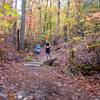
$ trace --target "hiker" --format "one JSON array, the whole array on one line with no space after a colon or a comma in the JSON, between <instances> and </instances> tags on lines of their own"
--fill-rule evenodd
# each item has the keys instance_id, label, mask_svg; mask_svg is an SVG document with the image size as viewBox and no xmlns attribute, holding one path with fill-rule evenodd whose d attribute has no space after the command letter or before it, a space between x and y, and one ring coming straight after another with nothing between
<instances>
[{"instance_id":1,"label":"hiker","mask_svg":"<svg viewBox=\"0 0 100 100\"><path fill-rule=\"evenodd\" d=\"M51 60L50 50L51 44L48 42L50 41L46 41L45 46L45 51L47 59L47 61L50 57Z\"/></svg>"},{"instance_id":2,"label":"hiker","mask_svg":"<svg viewBox=\"0 0 100 100\"><path fill-rule=\"evenodd\" d=\"M40 54L41 48L40 44L38 43L35 47L35 52L36 54Z\"/></svg>"}]
</instances>

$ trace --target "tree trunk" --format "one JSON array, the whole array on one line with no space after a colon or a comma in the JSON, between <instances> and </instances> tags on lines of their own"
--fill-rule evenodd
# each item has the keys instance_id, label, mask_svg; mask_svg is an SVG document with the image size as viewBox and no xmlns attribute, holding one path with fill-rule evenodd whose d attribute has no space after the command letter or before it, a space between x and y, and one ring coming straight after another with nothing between
<instances>
[{"instance_id":1,"label":"tree trunk","mask_svg":"<svg viewBox=\"0 0 100 100\"><path fill-rule=\"evenodd\" d=\"M82 1L80 0L75 0L75 8L76 14L75 12L77 24L76 27L77 28L76 33L77 34L81 36L85 35L84 34L82 31L83 26L82 26L80 21L81 17L80 14L81 16L81 5Z\"/></svg>"},{"instance_id":2,"label":"tree trunk","mask_svg":"<svg viewBox=\"0 0 100 100\"><path fill-rule=\"evenodd\" d=\"M99 1L99 9L100 7L100 0Z\"/></svg>"},{"instance_id":3,"label":"tree trunk","mask_svg":"<svg viewBox=\"0 0 100 100\"><path fill-rule=\"evenodd\" d=\"M66 9L67 7L66 12L66 17L68 20L69 14L69 10L70 4L70 0L68 0L67 2L67 6Z\"/></svg>"},{"instance_id":4,"label":"tree trunk","mask_svg":"<svg viewBox=\"0 0 100 100\"><path fill-rule=\"evenodd\" d=\"M38 7L39 11L39 25L40 23L39 28L39 33L43 32L42 31L41 20L41 4L40 0L39 1L39 9Z\"/></svg>"},{"instance_id":5,"label":"tree trunk","mask_svg":"<svg viewBox=\"0 0 100 100\"><path fill-rule=\"evenodd\" d=\"M45 9L45 15L44 22L43 31L43 35L45 33L47 20L47 10L48 4L48 0L47 1Z\"/></svg>"},{"instance_id":6,"label":"tree trunk","mask_svg":"<svg viewBox=\"0 0 100 100\"><path fill-rule=\"evenodd\" d=\"M57 7L58 5L57 12L57 25L56 34L60 35L59 34L60 30L60 0L57 0Z\"/></svg>"},{"instance_id":7,"label":"tree trunk","mask_svg":"<svg viewBox=\"0 0 100 100\"><path fill-rule=\"evenodd\" d=\"M13 24L14 22L12 29L13 27L12 33L13 31L12 35L13 33L13 45L15 50L16 48L16 35L17 23L15 19L14 21ZM16 9L17 8L17 4L16 2L14 7L14 0L11 0L10 6L11 4L12 9L15 8Z\"/></svg>"},{"instance_id":8,"label":"tree trunk","mask_svg":"<svg viewBox=\"0 0 100 100\"><path fill-rule=\"evenodd\" d=\"M25 27L25 14L26 4L26 0L22 0L22 14L21 21L21 25L20 38L20 50L24 50L24 39Z\"/></svg>"},{"instance_id":9,"label":"tree trunk","mask_svg":"<svg viewBox=\"0 0 100 100\"><path fill-rule=\"evenodd\" d=\"M52 35L51 31L52 33L52 20L51 9L52 5L51 0L50 1L50 42L52 37L51 35Z\"/></svg>"},{"instance_id":10,"label":"tree trunk","mask_svg":"<svg viewBox=\"0 0 100 100\"><path fill-rule=\"evenodd\" d=\"M16 29L17 25L16 22L14 22L13 27L13 41L14 49L16 49Z\"/></svg>"},{"instance_id":11,"label":"tree trunk","mask_svg":"<svg viewBox=\"0 0 100 100\"><path fill-rule=\"evenodd\" d=\"M17 31L17 51L19 51L20 50L19 45L20 36L19 29Z\"/></svg>"},{"instance_id":12,"label":"tree trunk","mask_svg":"<svg viewBox=\"0 0 100 100\"><path fill-rule=\"evenodd\" d=\"M76 14L77 26L79 26L80 18L78 8L78 0L75 0L75 14Z\"/></svg>"},{"instance_id":13,"label":"tree trunk","mask_svg":"<svg viewBox=\"0 0 100 100\"><path fill-rule=\"evenodd\" d=\"M67 23L64 27L64 31L65 43L68 39L67 33L70 31L68 31L68 27L69 23ZM70 4L70 0L68 0L67 2L66 13L66 17L68 21L69 16L69 12Z\"/></svg>"}]
</instances>

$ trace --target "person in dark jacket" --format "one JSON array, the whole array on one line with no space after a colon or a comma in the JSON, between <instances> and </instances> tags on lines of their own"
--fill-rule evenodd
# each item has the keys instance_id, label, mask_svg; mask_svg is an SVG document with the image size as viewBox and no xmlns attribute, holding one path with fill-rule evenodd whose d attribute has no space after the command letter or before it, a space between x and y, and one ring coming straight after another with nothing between
<instances>
[{"instance_id":1,"label":"person in dark jacket","mask_svg":"<svg viewBox=\"0 0 100 100\"><path fill-rule=\"evenodd\" d=\"M46 41L45 46L45 51L47 58L48 61L50 57L51 60L50 50L51 44L48 42L50 41Z\"/></svg>"}]
</instances>

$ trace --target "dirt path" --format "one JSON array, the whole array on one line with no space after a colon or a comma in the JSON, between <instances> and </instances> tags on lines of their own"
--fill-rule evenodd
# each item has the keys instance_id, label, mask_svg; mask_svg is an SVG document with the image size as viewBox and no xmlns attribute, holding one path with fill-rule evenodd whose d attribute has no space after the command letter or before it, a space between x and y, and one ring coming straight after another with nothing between
<instances>
[{"instance_id":1,"label":"dirt path","mask_svg":"<svg viewBox=\"0 0 100 100\"><path fill-rule=\"evenodd\" d=\"M31 62L27 62L23 65L27 66L31 66L35 67L33 66L38 67L44 64L44 62L46 62L50 60L50 57L49 60L47 60L45 52L44 53L45 49L44 51L45 48L42 48L40 55L37 55ZM51 53L51 60L55 59L60 57L61 53L60 51L60 53L52 52Z\"/></svg>"},{"instance_id":2,"label":"dirt path","mask_svg":"<svg viewBox=\"0 0 100 100\"><path fill-rule=\"evenodd\" d=\"M75 76L71 76L67 74L68 75L61 75L56 72L52 67L36 66L25 66L26 63L20 63L10 62L10 64L5 65L6 67L6 69L0 67L0 75L2 78L3 87L2 94L6 94L7 91L13 92L12 93L17 95L18 96L14 96L17 98L16 100L100 100L100 87L99 80L95 82L90 82L87 80L82 76L77 77ZM38 60L42 61L41 60L41 59L44 60L45 58L45 56L43 52ZM57 53L56 55L54 52L53 57L60 57L58 56L62 54L61 53ZM19 99L16 97L20 97L22 99ZM38 62L37 60L36 62ZM12 100L14 100L13 98Z\"/></svg>"},{"instance_id":3,"label":"dirt path","mask_svg":"<svg viewBox=\"0 0 100 100\"><path fill-rule=\"evenodd\" d=\"M84 79L84 82L80 81L78 78L72 77L68 75L67 76L63 76L59 74L51 68L39 67L27 67L21 64L17 64L13 63L12 65L12 69L10 66L8 70L5 70L5 75L3 72L1 73L3 77L3 84L5 87L4 91L11 90L9 91L13 91L13 93L20 93L21 95L20 91L24 93L24 97L25 98L20 100L100 100L99 94L100 92L92 90L90 91L86 90L85 84L86 85L88 85L90 89L90 87ZM28 99L30 98L35 98L33 99ZM25 92L27 93L25 95L24 91Z\"/></svg>"}]
</instances>

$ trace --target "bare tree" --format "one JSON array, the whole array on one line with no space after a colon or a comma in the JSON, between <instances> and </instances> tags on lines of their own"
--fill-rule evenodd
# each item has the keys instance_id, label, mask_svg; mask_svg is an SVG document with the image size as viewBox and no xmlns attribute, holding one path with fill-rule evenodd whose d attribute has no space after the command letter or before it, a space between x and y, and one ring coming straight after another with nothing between
<instances>
[{"instance_id":1,"label":"bare tree","mask_svg":"<svg viewBox=\"0 0 100 100\"><path fill-rule=\"evenodd\" d=\"M38 5L39 13L39 25L40 23L39 28L39 32L41 33L42 32L41 19L41 1L39 0L39 7Z\"/></svg>"},{"instance_id":2,"label":"bare tree","mask_svg":"<svg viewBox=\"0 0 100 100\"><path fill-rule=\"evenodd\" d=\"M57 0L57 27L56 34L59 34L60 30L60 0Z\"/></svg>"},{"instance_id":3,"label":"bare tree","mask_svg":"<svg viewBox=\"0 0 100 100\"><path fill-rule=\"evenodd\" d=\"M44 20L43 33L44 34L46 29L47 21L47 10L48 4L48 0L46 0L47 2L46 1L45 13Z\"/></svg>"},{"instance_id":4,"label":"bare tree","mask_svg":"<svg viewBox=\"0 0 100 100\"><path fill-rule=\"evenodd\" d=\"M26 4L26 0L22 0L22 11L21 24L20 37L20 50L24 50L24 39L25 27L25 14Z\"/></svg>"},{"instance_id":5,"label":"bare tree","mask_svg":"<svg viewBox=\"0 0 100 100\"><path fill-rule=\"evenodd\" d=\"M67 37L68 27L69 23L68 22L65 26L64 24L64 33L65 41L69 40L68 39ZM67 6L66 9L66 17L68 21L69 16L69 12L70 4L70 0L68 0L66 6Z\"/></svg>"},{"instance_id":6,"label":"bare tree","mask_svg":"<svg viewBox=\"0 0 100 100\"><path fill-rule=\"evenodd\" d=\"M51 0L50 1L50 42L51 40L51 36L52 34L51 35L52 29L52 20L51 9L52 5Z\"/></svg>"},{"instance_id":7,"label":"bare tree","mask_svg":"<svg viewBox=\"0 0 100 100\"><path fill-rule=\"evenodd\" d=\"M69 15L69 11L70 5L70 0L67 1L66 13L66 17L68 20Z\"/></svg>"},{"instance_id":8,"label":"bare tree","mask_svg":"<svg viewBox=\"0 0 100 100\"><path fill-rule=\"evenodd\" d=\"M17 36L16 32L17 34L16 30L17 32L17 20L15 18L13 26L13 42L15 50L16 48L16 44ZM14 3L14 7L16 10L17 12L17 0L16 1L12 0L12 6Z\"/></svg>"},{"instance_id":9,"label":"bare tree","mask_svg":"<svg viewBox=\"0 0 100 100\"><path fill-rule=\"evenodd\" d=\"M75 0L75 12L77 23L78 26L80 19L78 6L78 0Z\"/></svg>"}]
</instances>

